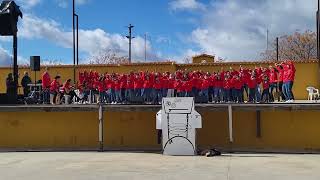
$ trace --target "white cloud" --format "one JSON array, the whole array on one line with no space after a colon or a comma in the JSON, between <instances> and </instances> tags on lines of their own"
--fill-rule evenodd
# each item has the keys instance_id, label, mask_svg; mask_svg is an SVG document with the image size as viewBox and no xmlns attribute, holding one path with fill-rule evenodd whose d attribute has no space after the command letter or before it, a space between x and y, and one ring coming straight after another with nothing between
<instances>
[{"instance_id":1,"label":"white cloud","mask_svg":"<svg viewBox=\"0 0 320 180\"><path fill-rule=\"evenodd\" d=\"M62 29L59 23L53 20L47 19L43 19L27 14L26 14L23 20L19 29L19 37L27 39L45 39L62 47L67 48L72 48L72 31ZM81 29L79 31L79 50L86 53L90 55L94 55L99 53L102 51L110 49L118 52L118 55L127 56L128 48L128 40L127 38L115 33L115 34L108 33L103 30L98 28L98 29L89 30ZM140 59L144 59L144 39L139 36L133 39L132 49L132 53L133 59L139 60ZM147 43L147 49L149 53L152 49L149 40Z\"/></svg>"},{"instance_id":2,"label":"white cloud","mask_svg":"<svg viewBox=\"0 0 320 180\"><path fill-rule=\"evenodd\" d=\"M169 3L169 7L170 9L175 11L180 10L203 10L205 9L205 5L201 3L196 0L174 0Z\"/></svg>"},{"instance_id":3,"label":"white cloud","mask_svg":"<svg viewBox=\"0 0 320 180\"><path fill-rule=\"evenodd\" d=\"M63 8L67 8L70 2L71 5L72 3L72 1L70 0L56 0L58 4L59 7ZM89 1L92 1L90 0L75 0L76 5L83 5L89 3Z\"/></svg>"},{"instance_id":4,"label":"white cloud","mask_svg":"<svg viewBox=\"0 0 320 180\"><path fill-rule=\"evenodd\" d=\"M0 66L10 66L12 63L12 58L8 51L4 49L1 47L0 48Z\"/></svg>"},{"instance_id":5,"label":"white cloud","mask_svg":"<svg viewBox=\"0 0 320 180\"><path fill-rule=\"evenodd\" d=\"M280 36L291 33L297 30L304 31L308 29L315 30L315 24L316 0L280 0L257 1L253 0L234 0L216 1L212 0L210 4L207 5L207 9L202 11L202 15L199 26L192 31L190 40L200 48L202 52L213 53L231 60L254 60L260 58L260 53L266 49L266 32L268 27L270 34L270 43L276 36Z\"/></svg>"},{"instance_id":6,"label":"white cloud","mask_svg":"<svg viewBox=\"0 0 320 180\"><path fill-rule=\"evenodd\" d=\"M18 6L19 4L23 6L22 7L30 8L35 6L39 4L42 0L17 0Z\"/></svg>"}]
</instances>

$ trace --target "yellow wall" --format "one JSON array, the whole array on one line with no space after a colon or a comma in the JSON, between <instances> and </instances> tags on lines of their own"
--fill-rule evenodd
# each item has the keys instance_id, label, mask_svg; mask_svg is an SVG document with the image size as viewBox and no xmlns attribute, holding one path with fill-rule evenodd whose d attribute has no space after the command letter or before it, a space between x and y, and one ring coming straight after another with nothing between
<instances>
[{"instance_id":1,"label":"yellow wall","mask_svg":"<svg viewBox=\"0 0 320 180\"><path fill-rule=\"evenodd\" d=\"M275 112L261 112L261 126L262 138L256 138L256 112L234 112L234 143L229 143L227 112L200 112L203 117L203 128L197 131L197 136L198 146L205 148L212 147L231 149L256 150L292 151L313 151L320 152L320 122L318 118L320 116L320 112L312 111L279 111ZM0 149L58 149L98 149L98 120L97 112L52 112L42 113L30 112L8 113L0 112ZM161 147L157 143L157 132L155 128L155 112L107 112L105 115L105 130L104 136L106 149L158 149Z\"/></svg>"},{"instance_id":2,"label":"yellow wall","mask_svg":"<svg viewBox=\"0 0 320 180\"><path fill-rule=\"evenodd\" d=\"M269 67L269 63L243 63L228 63L194 64L186 64L164 63L153 63L125 65L109 65L105 66L89 65L84 65L80 66L77 70L76 76L78 75L78 71L88 70L92 69L102 73L106 72L127 73L131 71L153 71L164 72L166 71L173 72L177 70L199 70L211 72L221 70L222 66L227 71L231 65L234 69L239 69L239 65L241 64L246 67L253 68L261 64L265 67ZM295 95L297 99L307 99L306 86L312 86L320 88L319 80L318 67L318 63L315 61L311 61L307 62L296 62L296 78L293 90ZM59 74L62 78L62 82L69 78L73 79L73 66L56 66L48 68L51 75L53 77ZM11 70L8 68L0 68L0 93L5 93L5 80L8 74ZM21 68L19 71L21 79L24 71L28 71L32 79L34 79L34 73L27 68ZM37 73L37 79L39 79L44 70L42 67L42 71ZM22 90L19 91L22 93Z\"/></svg>"},{"instance_id":3,"label":"yellow wall","mask_svg":"<svg viewBox=\"0 0 320 180\"><path fill-rule=\"evenodd\" d=\"M6 113L0 112L0 149L49 149L53 148L58 149L96 149L98 146L98 118L97 113L91 112L68 113L62 112L58 113L26 112L10 112Z\"/></svg>"}]
</instances>

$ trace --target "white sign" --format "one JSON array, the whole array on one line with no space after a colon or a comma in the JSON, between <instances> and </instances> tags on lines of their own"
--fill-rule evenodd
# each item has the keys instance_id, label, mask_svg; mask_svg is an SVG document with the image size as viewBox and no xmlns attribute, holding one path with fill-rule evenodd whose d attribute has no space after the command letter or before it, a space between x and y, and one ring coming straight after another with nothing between
<instances>
[{"instance_id":1,"label":"white sign","mask_svg":"<svg viewBox=\"0 0 320 180\"><path fill-rule=\"evenodd\" d=\"M195 104L193 98L163 98L162 103L162 109L157 114L156 123L156 127L158 130L162 130L162 138L163 154L168 155L196 155L196 128L202 128L202 122L201 115L195 111Z\"/></svg>"}]
</instances>

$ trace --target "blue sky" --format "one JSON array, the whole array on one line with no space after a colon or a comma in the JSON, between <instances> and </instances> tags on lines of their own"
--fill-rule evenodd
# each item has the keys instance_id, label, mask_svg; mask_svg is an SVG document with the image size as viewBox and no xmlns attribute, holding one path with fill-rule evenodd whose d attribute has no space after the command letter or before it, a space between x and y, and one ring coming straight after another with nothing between
<instances>
[{"instance_id":1,"label":"blue sky","mask_svg":"<svg viewBox=\"0 0 320 180\"><path fill-rule=\"evenodd\" d=\"M269 29L271 38L298 31L315 30L314 16L316 9L316 0L265 0L141 0L76 0L78 13L80 17L80 58L84 64L89 58L107 50L111 50L121 56L127 56L127 40L124 36L128 33L125 27L130 23L135 24L133 46L133 56L135 60L144 60L144 33L148 34L147 38L148 60L162 60L167 59L179 61L187 57L202 53L212 54L230 60L257 60L266 46L266 30ZM19 23L19 59L21 63L27 62L30 55L41 55L43 60L57 60L65 64L72 63L71 34L72 21L71 16L71 0L17 0L16 3L22 7L24 17ZM10 65L9 61L11 54L11 38L0 38L0 65Z\"/></svg>"}]
</instances>

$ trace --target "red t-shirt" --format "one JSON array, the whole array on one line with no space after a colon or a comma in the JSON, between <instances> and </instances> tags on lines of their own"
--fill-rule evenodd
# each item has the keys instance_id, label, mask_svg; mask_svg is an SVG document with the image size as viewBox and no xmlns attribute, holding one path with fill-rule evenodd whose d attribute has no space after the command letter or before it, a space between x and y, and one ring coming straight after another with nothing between
<instances>
[{"instance_id":1,"label":"red t-shirt","mask_svg":"<svg viewBox=\"0 0 320 180\"><path fill-rule=\"evenodd\" d=\"M50 91L53 92L58 92L59 90L60 85L58 81L57 80L53 80L50 86Z\"/></svg>"},{"instance_id":2,"label":"red t-shirt","mask_svg":"<svg viewBox=\"0 0 320 180\"><path fill-rule=\"evenodd\" d=\"M269 89L270 83L268 80L264 80L262 81L263 89Z\"/></svg>"}]
</instances>

